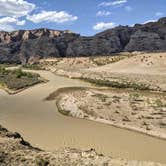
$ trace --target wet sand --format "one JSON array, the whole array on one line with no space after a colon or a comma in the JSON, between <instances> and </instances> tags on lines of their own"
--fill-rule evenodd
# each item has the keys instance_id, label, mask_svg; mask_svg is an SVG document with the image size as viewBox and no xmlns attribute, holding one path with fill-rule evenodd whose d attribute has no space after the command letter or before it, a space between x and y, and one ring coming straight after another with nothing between
<instances>
[{"instance_id":1,"label":"wet sand","mask_svg":"<svg viewBox=\"0 0 166 166\"><path fill-rule=\"evenodd\" d=\"M58 112L54 101L43 101L47 96L58 88L74 86L89 86L89 84L77 80L73 80L55 75L50 72L46 71L35 71L41 75L41 76L50 81L44 84L40 84L35 86L15 95L9 95L5 92L1 90L0 93L0 123L4 126L13 131L16 131L22 134L22 136L34 146L37 146L44 149L52 151L61 147L72 147L84 149L95 148L97 152L116 157L126 158L132 160L140 160L153 161L157 162L166 163L166 141L155 138L138 133L114 127L108 125L85 120L68 117L62 115Z\"/></svg>"}]
</instances>

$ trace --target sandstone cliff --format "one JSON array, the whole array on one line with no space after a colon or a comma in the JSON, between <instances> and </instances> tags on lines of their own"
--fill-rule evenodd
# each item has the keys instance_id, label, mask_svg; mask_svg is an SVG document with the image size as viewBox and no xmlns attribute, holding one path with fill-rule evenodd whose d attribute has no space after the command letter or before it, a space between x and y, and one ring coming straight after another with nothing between
<instances>
[{"instance_id":1,"label":"sandstone cliff","mask_svg":"<svg viewBox=\"0 0 166 166\"><path fill-rule=\"evenodd\" d=\"M20 63L35 62L39 59L45 57L58 57L81 56L106 55L123 51L166 51L166 18L160 18L157 22L153 22L141 25L142 24L137 24L133 27L125 26L119 26L115 28L107 30L90 37L81 36L70 31L61 31L45 29L27 30L22 30L11 32L0 32L0 62L15 62Z\"/></svg>"}]
</instances>

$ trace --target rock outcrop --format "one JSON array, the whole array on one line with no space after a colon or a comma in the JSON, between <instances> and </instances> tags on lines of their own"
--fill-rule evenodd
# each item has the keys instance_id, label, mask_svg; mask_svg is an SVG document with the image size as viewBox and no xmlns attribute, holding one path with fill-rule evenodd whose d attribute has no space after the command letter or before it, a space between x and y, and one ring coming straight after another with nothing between
<instances>
[{"instance_id":1,"label":"rock outcrop","mask_svg":"<svg viewBox=\"0 0 166 166\"><path fill-rule=\"evenodd\" d=\"M62 57L77 56L110 55L110 54L125 51L166 51L166 18L161 18L156 22L152 22L142 25L137 23L134 27L124 26L119 26L115 28L107 30L90 37L81 36L70 31L61 31L45 29L27 30L22 30L10 32L0 32L0 63L5 62L28 63L28 62L33 63L44 57Z\"/></svg>"}]
</instances>

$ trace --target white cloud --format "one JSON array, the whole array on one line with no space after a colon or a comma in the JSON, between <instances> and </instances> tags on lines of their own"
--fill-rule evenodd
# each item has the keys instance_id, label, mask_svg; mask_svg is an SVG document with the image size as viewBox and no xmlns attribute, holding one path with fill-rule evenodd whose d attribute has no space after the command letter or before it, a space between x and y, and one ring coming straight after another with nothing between
<instances>
[{"instance_id":1,"label":"white cloud","mask_svg":"<svg viewBox=\"0 0 166 166\"><path fill-rule=\"evenodd\" d=\"M40 13L32 15L28 15L27 18L29 20L35 23L38 23L46 21L47 22L51 22L62 23L66 22L73 21L77 20L79 18L76 16L74 16L64 11L56 12L58 11L43 11Z\"/></svg>"},{"instance_id":2,"label":"white cloud","mask_svg":"<svg viewBox=\"0 0 166 166\"><path fill-rule=\"evenodd\" d=\"M116 0L112 2L105 2L105 1L99 4L99 6L107 7L110 6L114 6L121 5L128 2L126 1L128 0Z\"/></svg>"},{"instance_id":3,"label":"white cloud","mask_svg":"<svg viewBox=\"0 0 166 166\"><path fill-rule=\"evenodd\" d=\"M125 9L125 10L129 12L133 10L134 9L130 6L126 6Z\"/></svg>"},{"instance_id":4,"label":"white cloud","mask_svg":"<svg viewBox=\"0 0 166 166\"><path fill-rule=\"evenodd\" d=\"M0 0L0 16L6 16L18 18L19 17L24 16L28 14L35 9L36 5L35 7L35 4L27 2L28 1L22 0Z\"/></svg>"},{"instance_id":5,"label":"white cloud","mask_svg":"<svg viewBox=\"0 0 166 166\"><path fill-rule=\"evenodd\" d=\"M144 24L152 22L156 22L158 20L148 20L143 23Z\"/></svg>"},{"instance_id":6,"label":"white cloud","mask_svg":"<svg viewBox=\"0 0 166 166\"><path fill-rule=\"evenodd\" d=\"M16 18L8 17L2 17L4 18L0 18L0 24L13 24L13 23L17 25L24 25L25 24L25 20L23 20L21 21Z\"/></svg>"},{"instance_id":7,"label":"white cloud","mask_svg":"<svg viewBox=\"0 0 166 166\"><path fill-rule=\"evenodd\" d=\"M98 11L96 14L96 16L107 16L111 15L111 12L103 10L104 11Z\"/></svg>"},{"instance_id":8,"label":"white cloud","mask_svg":"<svg viewBox=\"0 0 166 166\"><path fill-rule=\"evenodd\" d=\"M156 12L155 14L157 17L165 15L161 12Z\"/></svg>"},{"instance_id":9,"label":"white cloud","mask_svg":"<svg viewBox=\"0 0 166 166\"><path fill-rule=\"evenodd\" d=\"M4 24L5 25L0 25L0 31L6 31L11 32L9 31L14 31L15 29L12 25L8 25Z\"/></svg>"},{"instance_id":10,"label":"white cloud","mask_svg":"<svg viewBox=\"0 0 166 166\"><path fill-rule=\"evenodd\" d=\"M11 17L2 17L4 18L0 18L0 30L9 31L13 31L14 29L14 25L19 25L20 26L25 25L25 20L21 20L21 22L19 19Z\"/></svg>"},{"instance_id":11,"label":"white cloud","mask_svg":"<svg viewBox=\"0 0 166 166\"><path fill-rule=\"evenodd\" d=\"M116 24L112 22L106 22L108 23L102 22L100 22L95 25L93 27L94 30L104 30L112 28L116 26Z\"/></svg>"},{"instance_id":12,"label":"white cloud","mask_svg":"<svg viewBox=\"0 0 166 166\"><path fill-rule=\"evenodd\" d=\"M36 7L36 5L25 0L0 0L0 30L8 31L12 31L16 29L14 28L16 25L21 26L25 24L25 20L21 20L20 22L19 18L27 15L33 11Z\"/></svg>"}]
</instances>

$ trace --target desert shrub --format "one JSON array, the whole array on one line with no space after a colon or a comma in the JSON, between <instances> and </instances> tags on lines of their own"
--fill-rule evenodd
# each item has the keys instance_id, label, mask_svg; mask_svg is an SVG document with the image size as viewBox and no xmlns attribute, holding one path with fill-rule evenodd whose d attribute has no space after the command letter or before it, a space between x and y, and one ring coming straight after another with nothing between
<instances>
[{"instance_id":1,"label":"desert shrub","mask_svg":"<svg viewBox=\"0 0 166 166\"><path fill-rule=\"evenodd\" d=\"M88 78L80 78L83 80L89 82L98 86L103 86L117 88L131 88L135 90L148 90L150 89L149 85L143 84L130 83L126 82L113 81L109 80L94 79Z\"/></svg>"},{"instance_id":2,"label":"desert shrub","mask_svg":"<svg viewBox=\"0 0 166 166\"><path fill-rule=\"evenodd\" d=\"M156 99L155 101L155 105L158 107L163 107L164 106L163 102L159 99Z\"/></svg>"},{"instance_id":3,"label":"desert shrub","mask_svg":"<svg viewBox=\"0 0 166 166\"><path fill-rule=\"evenodd\" d=\"M21 67L32 70L41 70L43 68L38 64L26 64Z\"/></svg>"},{"instance_id":4,"label":"desert shrub","mask_svg":"<svg viewBox=\"0 0 166 166\"><path fill-rule=\"evenodd\" d=\"M20 69L16 69L16 70L11 71L11 75L12 74L16 75L17 78L22 78L20 77L26 76L26 72L24 72Z\"/></svg>"},{"instance_id":5,"label":"desert shrub","mask_svg":"<svg viewBox=\"0 0 166 166\"><path fill-rule=\"evenodd\" d=\"M0 74L7 74L8 72L7 71L4 67L0 66Z\"/></svg>"},{"instance_id":6,"label":"desert shrub","mask_svg":"<svg viewBox=\"0 0 166 166\"><path fill-rule=\"evenodd\" d=\"M29 73L30 72L25 72L20 69L13 70L9 70L3 69L1 67L0 72L0 84L7 87L7 88L15 90L21 89L26 87L34 85L40 82L42 81L38 78L41 77L37 74Z\"/></svg>"},{"instance_id":7,"label":"desert shrub","mask_svg":"<svg viewBox=\"0 0 166 166\"><path fill-rule=\"evenodd\" d=\"M49 161L46 160L40 157L36 157L35 161L35 165L38 166L45 166L49 165Z\"/></svg>"}]
</instances>

